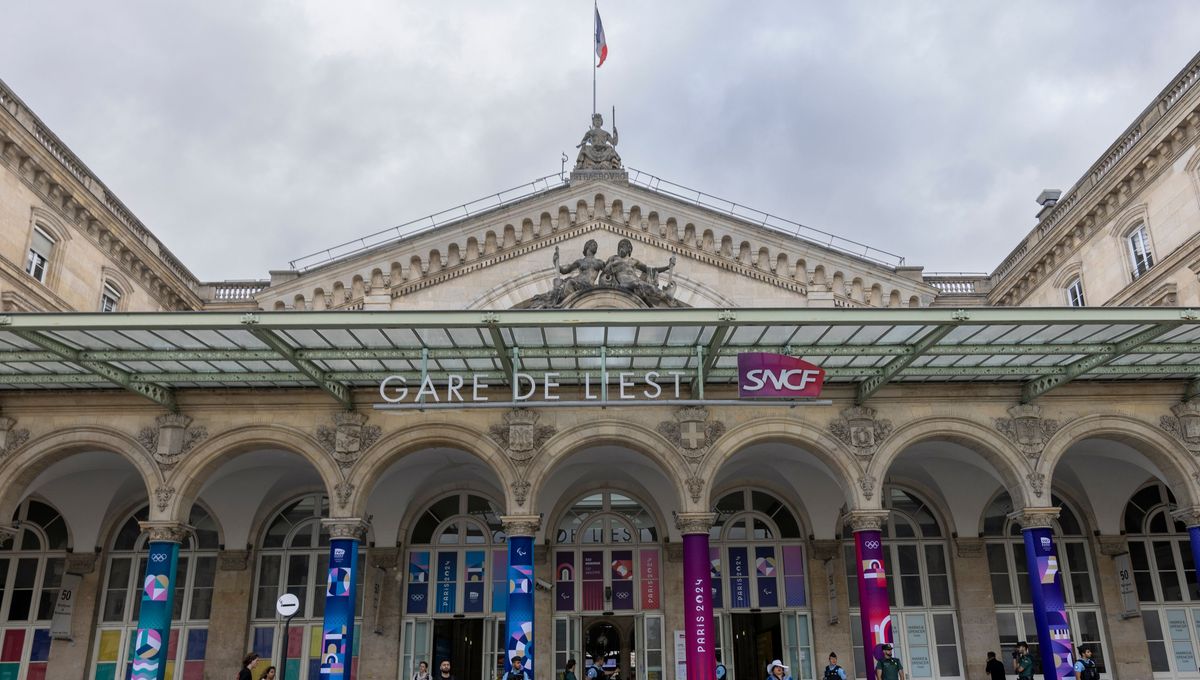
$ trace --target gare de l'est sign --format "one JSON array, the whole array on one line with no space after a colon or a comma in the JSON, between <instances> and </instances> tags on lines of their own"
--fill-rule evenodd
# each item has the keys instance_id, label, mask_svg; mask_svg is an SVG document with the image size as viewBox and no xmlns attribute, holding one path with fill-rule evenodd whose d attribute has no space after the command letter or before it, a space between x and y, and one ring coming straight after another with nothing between
<instances>
[{"instance_id":1,"label":"gare de l'est sign","mask_svg":"<svg viewBox=\"0 0 1200 680\"><path fill-rule=\"evenodd\" d=\"M682 371L597 371L575 376L574 399L563 399L563 380L561 372L513 373L511 401L497 401L487 395L500 377L495 373L449 373L438 381L426 374L415 386L403 375L388 376L381 381L378 392L385 403L375 406L380 409L447 407L470 404L482 406L541 405L618 405L641 401L670 401L683 399L683 387L690 373ZM820 396L826 373L821 367L791 356L771 353L742 353L737 356L738 397L744 400L814 400Z\"/></svg>"}]
</instances>

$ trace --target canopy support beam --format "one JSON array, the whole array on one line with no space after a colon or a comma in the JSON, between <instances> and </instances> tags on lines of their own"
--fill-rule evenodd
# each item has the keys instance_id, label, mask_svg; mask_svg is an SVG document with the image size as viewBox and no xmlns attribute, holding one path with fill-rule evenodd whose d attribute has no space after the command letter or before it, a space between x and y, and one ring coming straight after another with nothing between
<instances>
[{"instance_id":1,"label":"canopy support beam","mask_svg":"<svg viewBox=\"0 0 1200 680\"><path fill-rule=\"evenodd\" d=\"M1158 323L1115 344L1112 351L1087 356L1068 365L1061 374L1041 377L1028 382L1022 387L1021 404L1031 403L1035 398L1123 355L1179 326L1181 322Z\"/></svg>"},{"instance_id":2,"label":"canopy support beam","mask_svg":"<svg viewBox=\"0 0 1200 680\"><path fill-rule=\"evenodd\" d=\"M309 360L298 357L295 349L288 344L271 330L250 326L247 330L259 340L265 344L316 384L320 388L334 398L348 411L354 408L351 392L347 386L330 378L327 373Z\"/></svg>"},{"instance_id":3,"label":"canopy support beam","mask_svg":"<svg viewBox=\"0 0 1200 680\"><path fill-rule=\"evenodd\" d=\"M867 399L877 392L893 378L917 359L929 348L934 345L951 332L957 326L949 324L935 328L927 333L919 340L909 347L909 351L905 354L897 357L886 364L879 375L868 378L859 384L856 392L855 403L860 406Z\"/></svg>"}]
</instances>

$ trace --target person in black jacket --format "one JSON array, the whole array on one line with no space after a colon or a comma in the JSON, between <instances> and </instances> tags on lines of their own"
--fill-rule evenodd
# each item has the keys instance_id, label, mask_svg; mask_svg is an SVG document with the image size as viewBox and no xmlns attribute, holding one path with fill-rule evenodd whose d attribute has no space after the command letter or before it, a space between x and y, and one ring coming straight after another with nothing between
<instances>
[{"instance_id":1,"label":"person in black jacket","mask_svg":"<svg viewBox=\"0 0 1200 680\"><path fill-rule=\"evenodd\" d=\"M253 680L251 668L256 665L259 658L258 654L254 652L251 652L245 656L242 663L242 667L239 671L238 676L238 680Z\"/></svg>"},{"instance_id":2,"label":"person in black jacket","mask_svg":"<svg viewBox=\"0 0 1200 680\"><path fill-rule=\"evenodd\" d=\"M987 654L987 661L985 671L990 680L1003 680L1005 676L1005 671L1003 663L999 661L995 652L989 651Z\"/></svg>"}]
</instances>

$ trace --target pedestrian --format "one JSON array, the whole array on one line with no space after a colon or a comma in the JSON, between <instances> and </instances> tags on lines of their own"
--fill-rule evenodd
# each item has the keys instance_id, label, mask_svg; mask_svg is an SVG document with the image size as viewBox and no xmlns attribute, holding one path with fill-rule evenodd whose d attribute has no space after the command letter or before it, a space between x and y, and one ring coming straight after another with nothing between
<instances>
[{"instance_id":1,"label":"pedestrian","mask_svg":"<svg viewBox=\"0 0 1200 680\"><path fill-rule=\"evenodd\" d=\"M275 666L269 666L266 670L263 676L263 680L276 680L277 676L277 670Z\"/></svg>"},{"instance_id":2,"label":"pedestrian","mask_svg":"<svg viewBox=\"0 0 1200 680\"><path fill-rule=\"evenodd\" d=\"M572 658L569 658L562 676L562 680L577 680L574 670L577 662Z\"/></svg>"},{"instance_id":3,"label":"pedestrian","mask_svg":"<svg viewBox=\"0 0 1200 680\"><path fill-rule=\"evenodd\" d=\"M1092 648L1088 645L1084 645L1079 648L1080 658L1074 663L1075 680L1100 680L1100 673L1094 660Z\"/></svg>"},{"instance_id":4,"label":"pedestrian","mask_svg":"<svg viewBox=\"0 0 1200 680\"><path fill-rule=\"evenodd\" d=\"M442 660L439 665L439 676L441 680L455 680L453 675L451 673L451 662L448 660Z\"/></svg>"},{"instance_id":5,"label":"pedestrian","mask_svg":"<svg viewBox=\"0 0 1200 680\"><path fill-rule=\"evenodd\" d=\"M427 661L422 660L418 662L417 668L412 675L412 680L430 680L430 675Z\"/></svg>"},{"instance_id":6,"label":"pedestrian","mask_svg":"<svg viewBox=\"0 0 1200 680\"><path fill-rule=\"evenodd\" d=\"M1017 645L1017 649L1013 654L1014 670L1020 680L1032 680L1034 676L1033 661L1032 657L1029 653L1029 647L1027 641L1020 641Z\"/></svg>"},{"instance_id":7,"label":"pedestrian","mask_svg":"<svg viewBox=\"0 0 1200 680\"><path fill-rule=\"evenodd\" d=\"M989 680L1003 680L1005 676L1005 670L1002 663L997 657L995 652L989 651L987 654L987 660L985 668L985 673L989 676Z\"/></svg>"},{"instance_id":8,"label":"pedestrian","mask_svg":"<svg viewBox=\"0 0 1200 680\"><path fill-rule=\"evenodd\" d=\"M727 670L721 661L721 657L719 653L716 656L716 664L715 674L716 680L725 680L727 674Z\"/></svg>"},{"instance_id":9,"label":"pedestrian","mask_svg":"<svg viewBox=\"0 0 1200 680\"><path fill-rule=\"evenodd\" d=\"M823 680L848 680L844 669L838 663L838 658L836 652L830 652L828 659L828 664L824 672Z\"/></svg>"},{"instance_id":10,"label":"pedestrian","mask_svg":"<svg viewBox=\"0 0 1200 680\"><path fill-rule=\"evenodd\" d=\"M602 662L597 660L589 655L587 659L590 663L585 672L586 680L600 680L600 678L603 673L601 666Z\"/></svg>"},{"instance_id":11,"label":"pedestrian","mask_svg":"<svg viewBox=\"0 0 1200 680\"><path fill-rule=\"evenodd\" d=\"M258 654L254 652L251 652L243 658L242 667L239 671L237 680L255 680L251 669L256 665L259 658Z\"/></svg>"},{"instance_id":12,"label":"pedestrian","mask_svg":"<svg viewBox=\"0 0 1200 680\"><path fill-rule=\"evenodd\" d=\"M889 643L884 643L882 647L883 658L877 664L875 670L876 680L905 680L906 676L901 662L893 656L893 645Z\"/></svg>"},{"instance_id":13,"label":"pedestrian","mask_svg":"<svg viewBox=\"0 0 1200 680\"><path fill-rule=\"evenodd\" d=\"M767 680L791 680L791 676L788 674L789 668L783 664L780 660L776 659L771 662L767 665Z\"/></svg>"},{"instance_id":14,"label":"pedestrian","mask_svg":"<svg viewBox=\"0 0 1200 680\"><path fill-rule=\"evenodd\" d=\"M516 655L511 658L511 669L506 675L506 680L530 680L528 674L523 668L523 657Z\"/></svg>"}]
</instances>

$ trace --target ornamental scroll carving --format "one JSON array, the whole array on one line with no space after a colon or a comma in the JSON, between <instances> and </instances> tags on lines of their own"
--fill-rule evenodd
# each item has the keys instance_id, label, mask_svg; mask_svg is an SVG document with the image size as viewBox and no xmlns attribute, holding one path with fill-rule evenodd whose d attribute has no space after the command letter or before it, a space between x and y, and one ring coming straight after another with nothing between
<instances>
[{"instance_id":1,"label":"ornamental scroll carving","mask_svg":"<svg viewBox=\"0 0 1200 680\"><path fill-rule=\"evenodd\" d=\"M997 430L1016 445L1023 453L1032 458L1039 456L1052 435L1060 428L1057 420L1042 418L1042 408L1029 404L1022 404L1008 409L1009 418L999 418L994 420L994 425Z\"/></svg>"},{"instance_id":2,"label":"ornamental scroll carving","mask_svg":"<svg viewBox=\"0 0 1200 680\"><path fill-rule=\"evenodd\" d=\"M1172 435L1194 454L1200 455L1200 399L1195 399L1172 406L1172 415L1163 415L1160 420L1160 427Z\"/></svg>"},{"instance_id":3,"label":"ornamental scroll carving","mask_svg":"<svg viewBox=\"0 0 1200 680\"><path fill-rule=\"evenodd\" d=\"M1027 474L1027 478L1031 490L1036 497L1042 497L1044 492L1045 480L1046 478L1044 473L1036 471L1034 471Z\"/></svg>"},{"instance_id":4,"label":"ornamental scroll carving","mask_svg":"<svg viewBox=\"0 0 1200 680\"><path fill-rule=\"evenodd\" d=\"M335 486L335 494L339 508L344 509L349 503L355 489L355 485L351 481L344 480L339 482Z\"/></svg>"},{"instance_id":5,"label":"ornamental scroll carving","mask_svg":"<svg viewBox=\"0 0 1200 680\"><path fill-rule=\"evenodd\" d=\"M380 438L382 431L379 426L367 425L368 415L352 412L339 412L333 416L334 426L321 425L316 428L316 436L327 452L331 454L337 464L343 469L352 467L362 454Z\"/></svg>"},{"instance_id":6,"label":"ornamental scroll carving","mask_svg":"<svg viewBox=\"0 0 1200 680\"><path fill-rule=\"evenodd\" d=\"M512 461L521 464L527 463L558 430L552 425L537 425L540 415L535 411L523 408L515 408L504 414L503 424L495 424L489 427L489 436L498 443Z\"/></svg>"},{"instance_id":7,"label":"ornamental scroll carving","mask_svg":"<svg viewBox=\"0 0 1200 680\"><path fill-rule=\"evenodd\" d=\"M700 503L702 497L705 484L704 480L697 476L692 476L685 480L689 495L693 503Z\"/></svg>"},{"instance_id":8,"label":"ornamental scroll carving","mask_svg":"<svg viewBox=\"0 0 1200 680\"><path fill-rule=\"evenodd\" d=\"M859 485L864 497L869 500L873 497L877 482L877 479L871 475L867 474L859 477Z\"/></svg>"},{"instance_id":9,"label":"ornamental scroll carving","mask_svg":"<svg viewBox=\"0 0 1200 680\"><path fill-rule=\"evenodd\" d=\"M524 507L527 500L531 485L529 481L525 480L515 480L510 486L514 500L519 507Z\"/></svg>"},{"instance_id":10,"label":"ornamental scroll carving","mask_svg":"<svg viewBox=\"0 0 1200 680\"><path fill-rule=\"evenodd\" d=\"M30 434L28 429L16 429L15 426L18 420L8 417L0 417L0 457L3 457L19 448L28 441Z\"/></svg>"},{"instance_id":11,"label":"ornamental scroll carving","mask_svg":"<svg viewBox=\"0 0 1200 680\"><path fill-rule=\"evenodd\" d=\"M157 486L155 492L156 506L160 512L166 512L171 500L175 493L175 488L170 486Z\"/></svg>"},{"instance_id":12,"label":"ornamental scroll carving","mask_svg":"<svg viewBox=\"0 0 1200 680\"><path fill-rule=\"evenodd\" d=\"M163 471L170 471L187 452L209 436L205 426L192 426L192 419L186 415L172 413L156 417L154 427L144 427L136 434L136 439L152 456L155 461Z\"/></svg>"},{"instance_id":13,"label":"ornamental scroll carving","mask_svg":"<svg viewBox=\"0 0 1200 680\"><path fill-rule=\"evenodd\" d=\"M889 419L877 419L875 409L863 406L855 406L843 410L839 417L829 423L828 430L833 436L852 449L857 456L868 457L873 456L882 442L889 436L893 429L893 424Z\"/></svg>"},{"instance_id":14,"label":"ornamental scroll carving","mask_svg":"<svg viewBox=\"0 0 1200 680\"><path fill-rule=\"evenodd\" d=\"M688 462L695 462L703 459L717 439L727 430L725 424L717 420L709 421L709 412L704 406L680 408L674 413L674 421L661 421L656 430L674 444Z\"/></svg>"}]
</instances>

